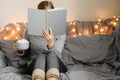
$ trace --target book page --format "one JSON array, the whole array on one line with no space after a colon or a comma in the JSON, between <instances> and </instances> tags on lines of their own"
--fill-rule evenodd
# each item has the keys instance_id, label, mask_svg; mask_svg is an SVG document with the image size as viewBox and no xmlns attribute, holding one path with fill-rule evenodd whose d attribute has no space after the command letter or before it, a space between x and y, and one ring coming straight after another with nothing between
<instances>
[{"instance_id":1,"label":"book page","mask_svg":"<svg viewBox=\"0 0 120 80\"><path fill-rule=\"evenodd\" d=\"M47 26L46 23L46 10L42 10L30 9L29 7L28 12L28 34L35 35L42 35L42 30Z\"/></svg>"},{"instance_id":2,"label":"book page","mask_svg":"<svg viewBox=\"0 0 120 80\"><path fill-rule=\"evenodd\" d=\"M55 8L57 9L48 10L47 13L47 26L52 28L53 32L55 36L60 35L66 34L66 12L67 14L66 9L60 8Z\"/></svg>"}]
</instances>

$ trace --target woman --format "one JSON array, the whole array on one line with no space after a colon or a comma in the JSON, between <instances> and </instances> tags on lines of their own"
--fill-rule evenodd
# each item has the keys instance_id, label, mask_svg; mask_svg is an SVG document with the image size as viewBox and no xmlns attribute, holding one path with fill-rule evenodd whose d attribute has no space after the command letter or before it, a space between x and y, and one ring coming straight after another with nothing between
<instances>
[{"instance_id":1,"label":"woman","mask_svg":"<svg viewBox=\"0 0 120 80\"><path fill-rule=\"evenodd\" d=\"M58 66L57 55L55 53L51 52L47 54L41 54L36 60L35 64L35 68L32 74L32 79L35 80L41 80L40 78L43 78L41 79L44 80L45 79L44 76L46 75L46 79L48 80L58 80L59 78L59 73ZM48 50L51 50L53 48L54 44L54 39L53 34L51 28L47 30L43 30L43 35L47 42L48 46ZM54 9L53 3L49 1L43 1L38 5L38 9L44 9L45 10L50 9ZM41 63L45 64L44 65L40 66ZM45 71L47 71L47 72L45 75ZM47 60L47 64L44 63L46 63ZM47 67L47 69L44 68Z\"/></svg>"},{"instance_id":2,"label":"woman","mask_svg":"<svg viewBox=\"0 0 120 80\"><path fill-rule=\"evenodd\" d=\"M47 47L46 45L48 51L45 51L48 53L43 53L39 51L38 54L36 58L26 62L30 64L27 64L28 68L27 66L27 73L30 74L31 74L31 69L32 71L32 80L46 80L44 79L49 80L58 80L59 78L59 72L58 59L57 55L53 52L52 53L52 49L54 46L54 39L53 34L51 28L47 29L49 30L44 30L42 31L43 35L44 38L47 43ZM39 2L38 9L43 9L45 10L50 9L54 9L54 7L52 3L53 2L47 1L42 1L40 4ZM31 49L28 49L23 56L27 54L28 55L29 53L33 54L35 53L31 53L30 50ZM19 52L20 52L15 46L14 48L15 50ZM26 35L28 36L28 40L31 35Z\"/></svg>"}]
</instances>

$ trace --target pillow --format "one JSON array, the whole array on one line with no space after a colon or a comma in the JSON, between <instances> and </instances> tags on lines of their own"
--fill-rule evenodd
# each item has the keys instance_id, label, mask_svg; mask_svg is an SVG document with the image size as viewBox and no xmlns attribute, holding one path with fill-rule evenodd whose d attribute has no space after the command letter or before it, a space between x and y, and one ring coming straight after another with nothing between
<instances>
[{"instance_id":1,"label":"pillow","mask_svg":"<svg viewBox=\"0 0 120 80\"><path fill-rule=\"evenodd\" d=\"M109 48L111 44L110 39L111 41L111 36L107 35L92 35L88 36L82 35L84 36L72 37L68 37L67 36L66 41L65 45L66 44L64 48L63 54L62 54L64 57L64 59L68 59L64 56L66 55L70 55L72 58L70 59L74 60L72 59L88 63L91 62L99 62L104 60L108 54L109 52ZM69 57L68 60L70 60Z\"/></svg>"}]
</instances>

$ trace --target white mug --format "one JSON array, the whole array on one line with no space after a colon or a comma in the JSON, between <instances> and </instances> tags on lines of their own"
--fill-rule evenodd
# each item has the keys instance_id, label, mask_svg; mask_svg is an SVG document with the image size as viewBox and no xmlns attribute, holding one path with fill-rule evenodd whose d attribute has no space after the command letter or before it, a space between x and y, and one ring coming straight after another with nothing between
<instances>
[{"instance_id":1,"label":"white mug","mask_svg":"<svg viewBox=\"0 0 120 80\"><path fill-rule=\"evenodd\" d=\"M18 49L21 50L25 50L29 48L29 41L25 39L21 39L16 42L17 46Z\"/></svg>"}]
</instances>

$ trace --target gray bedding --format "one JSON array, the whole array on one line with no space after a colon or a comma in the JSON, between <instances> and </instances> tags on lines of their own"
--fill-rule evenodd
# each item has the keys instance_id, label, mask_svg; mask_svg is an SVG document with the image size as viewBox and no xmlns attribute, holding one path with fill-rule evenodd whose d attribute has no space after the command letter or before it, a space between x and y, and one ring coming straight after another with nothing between
<instances>
[{"instance_id":1,"label":"gray bedding","mask_svg":"<svg viewBox=\"0 0 120 80\"><path fill-rule=\"evenodd\" d=\"M116 70L111 67L110 66L106 64L103 64L101 65L88 66L82 65L75 65L70 69L67 71L66 75L66 79L69 80L120 80L120 76L118 75L116 75Z\"/></svg>"},{"instance_id":2,"label":"gray bedding","mask_svg":"<svg viewBox=\"0 0 120 80\"><path fill-rule=\"evenodd\" d=\"M71 37L67 37L66 40L64 48L62 54L62 60L63 62L66 66L68 70L66 73L67 74L61 74L62 80L120 80L120 54L120 24L119 27L110 35L93 35L87 36ZM20 73L21 70L17 69L13 67L8 67L2 66L4 67L0 67L0 80L31 80L31 76L23 74ZM0 63L3 64L1 61ZM2 56L1 57L2 59Z\"/></svg>"},{"instance_id":3,"label":"gray bedding","mask_svg":"<svg viewBox=\"0 0 120 80\"><path fill-rule=\"evenodd\" d=\"M67 78L65 79L70 80L120 80L120 54L120 25L118 25L118 28L112 34L108 35L96 35L84 36L86 35L75 37L67 37L65 44L65 45L64 49L62 53L63 59L63 61L66 66L68 70L66 74Z\"/></svg>"},{"instance_id":4,"label":"gray bedding","mask_svg":"<svg viewBox=\"0 0 120 80\"><path fill-rule=\"evenodd\" d=\"M9 66L7 67L6 67L0 71L0 80L31 80L31 76L30 75L22 74L19 72L22 71L14 67Z\"/></svg>"}]
</instances>

